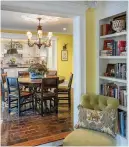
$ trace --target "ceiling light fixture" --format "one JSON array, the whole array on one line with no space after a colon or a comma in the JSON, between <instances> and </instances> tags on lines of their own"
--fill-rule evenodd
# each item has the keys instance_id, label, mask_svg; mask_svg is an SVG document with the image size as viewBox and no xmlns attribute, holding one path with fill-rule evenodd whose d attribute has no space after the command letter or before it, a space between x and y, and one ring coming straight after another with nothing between
<instances>
[{"instance_id":1,"label":"ceiling light fixture","mask_svg":"<svg viewBox=\"0 0 129 147\"><path fill-rule=\"evenodd\" d=\"M37 45L39 49L40 49L42 45L46 48L46 47L50 47L51 46L51 42L52 32L49 32L47 38L45 39L41 38L43 37L42 25L41 27L40 22L42 18L37 18L39 22L39 25L37 27L37 40L33 43L31 42L32 34L31 32L27 32L28 40L28 46L30 47L34 47L32 46Z\"/></svg>"},{"instance_id":2,"label":"ceiling light fixture","mask_svg":"<svg viewBox=\"0 0 129 147\"><path fill-rule=\"evenodd\" d=\"M68 29L64 28L62 29L65 31Z\"/></svg>"}]
</instances>

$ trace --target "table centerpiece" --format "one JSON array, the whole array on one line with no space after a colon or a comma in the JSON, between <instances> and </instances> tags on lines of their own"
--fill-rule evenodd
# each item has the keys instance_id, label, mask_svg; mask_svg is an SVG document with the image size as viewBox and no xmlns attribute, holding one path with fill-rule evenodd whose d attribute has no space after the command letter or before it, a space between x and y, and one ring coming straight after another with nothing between
<instances>
[{"instance_id":1,"label":"table centerpiece","mask_svg":"<svg viewBox=\"0 0 129 147\"><path fill-rule=\"evenodd\" d=\"M29 66L28 70L30 74L30 78L33 79L39 79L43 78L48 71L48 70L47 66L45 62L42 62L42 64L38 63L37 63L30 65L30 68Z\"/></svg>"}]
</instances>

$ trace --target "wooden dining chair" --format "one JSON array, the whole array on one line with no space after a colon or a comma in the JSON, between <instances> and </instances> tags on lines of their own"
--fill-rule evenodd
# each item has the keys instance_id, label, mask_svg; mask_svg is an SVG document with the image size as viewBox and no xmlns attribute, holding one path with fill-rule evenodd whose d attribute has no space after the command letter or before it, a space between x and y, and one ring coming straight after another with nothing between
<instances>
[{"instance_id":1,"label":"wooden dining chair","mask_svg":"<svg viewBox=\"0 0 129 147\"><path fill-rule=\"evenodd\" d=\"M29 72L27 71L18 71L18 78L28 78L29 76ZM20 88L21 89L22 89L26 91L28 90L26 89L29 89L28 85L23 84L23 86L21 83Z\"/></svg>"},{"instance_id":2,"label":"wooden dining chair","mask_svg":"<svg viewBox=\"0 0 129 147\"><path fill-rule=\"evenodd\" d=\"M7 77L7 81L8 97L8 111L9 113L14 110L15 111L17 110L18 111L18 115L20 116L22 112L26 111L30 109L34 109L34 103L33 94L29 92L25 91L20 91L18 80L18 78L11 77ZM12 92L11 89L14 88L15 88L15 91ZM29 103L29 108L27 108L28 106Z\"/></svg>"},{"instance_id":3,"label":"wooden dining chair","mask_svg":"<svg viewBox=\"0 0 129 147\"><path fill-rule=\"evenodd\" d=\"M65 101L63 100L67 100L68 101L68 105L70 109L71 107L71 87L73 78L73 74L71 73L68 84L68 86L66 87L61 86L63 87L60 86L58 89L58 98L59 102L61 100Z\"/></svg>"},{"instance_id":4,"label":"wooden dining chair","mask_svg":"<svg viewBox=\"0 0 129 147\"><path fill-rule=\"evenodd\" d=\"M47 74L47 77L56 76L57 76L57 71L55 70L49 70Z\"/></svg>"},{"instance_id":5,"label":"wooden dining chair","mask_svg":"<svg viewBox=\"0 0 129 147\"><path fill-rule=\"evenodd\" d=\"M22 78L29 77L29 72L27 71L18 71L18 77L20 78L21 77Z\"/></svg>"},{"instance_id":6,"label":"wooden dining chair","mask_svg":"<svg viewBox=\"0 0 129 147\"><path fill-rule=\"evenodd\" d=\"M2 73L1 76L1 89L2 97L2 101L6 102L7 100L7 86L6 81L7 73Z\"/></svg>"},{"instance_id":7,"label":"wooden dining chair","mask_svg":"<svg viewBox=\"0 0 129 147\"><path fill-rule=\"evenodd\" d=\"M57 90L58 92L59 77L54 77L50 78L50 77L48 78L43 78L42 81L41 89L41 93L36 93L36 107L37 109L37 104L41 105L40 106L40 108L41 112L40 112L42 116L46 113L50 113L53 112L52 109L54 109L54 113L55 112L58 113L58 95ZM54 91L56 88L56 92Z\"/></svg>"}]
</instances>

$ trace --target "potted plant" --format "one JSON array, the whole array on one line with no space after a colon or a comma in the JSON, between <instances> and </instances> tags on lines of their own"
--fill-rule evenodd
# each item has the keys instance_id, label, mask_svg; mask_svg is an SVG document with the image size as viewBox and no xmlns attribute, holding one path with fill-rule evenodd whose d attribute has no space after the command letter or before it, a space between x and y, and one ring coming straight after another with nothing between
<instances>
[{"instance_id":1,"label":"potted plant","mask_svg":"<svg viewBox=\"0 0 129 147\"><path fill-rule=\"evenodd\" d=\"M15 64L16 60L15 58L11 58L10 60L11 64Z\"/></svg>"},{"instance_id":2,"label":"potted plant","mask_svg":"<svg viewBox=\"0 0 129 147\"><path fill-rule=\"evenodd\" d=\"M30 74L30 78L33 79L39 79L44 77L44 76L48 71L48 70L47 66L45 62L44 62L41 64L38 63L30 65L30 68L29 66L28 70Z\"/></svg>"}]
</instances>

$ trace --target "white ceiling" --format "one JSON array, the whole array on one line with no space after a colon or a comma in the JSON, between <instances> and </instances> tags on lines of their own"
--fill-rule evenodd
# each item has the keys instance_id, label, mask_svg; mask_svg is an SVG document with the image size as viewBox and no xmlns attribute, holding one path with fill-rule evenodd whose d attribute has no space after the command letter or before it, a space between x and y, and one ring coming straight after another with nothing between
<instances>
[{"instance_id":1,"label":"white ceiling","mask_svg":"<svg viewBox=\"0 0 129 147\"><path fill-rule=\"evenodd\" d=\"M24 20L21 16L23 15L27 15L27 13L22 13L18 12L8 11L1 10L1 27L2 31L4 29L13 30L17 30L32 31L36 31L38 23ZM43 28L43 31L46 32L54 32L63 33L72 34L73 27L72 22L72 18L60 18L59 20L54 22L44 23L42 24ZM65 31L62 29L64 28L68 29Z\"/></svg>"}]
</instances>

